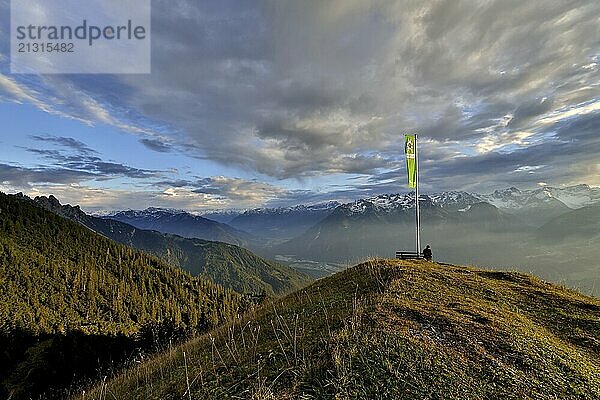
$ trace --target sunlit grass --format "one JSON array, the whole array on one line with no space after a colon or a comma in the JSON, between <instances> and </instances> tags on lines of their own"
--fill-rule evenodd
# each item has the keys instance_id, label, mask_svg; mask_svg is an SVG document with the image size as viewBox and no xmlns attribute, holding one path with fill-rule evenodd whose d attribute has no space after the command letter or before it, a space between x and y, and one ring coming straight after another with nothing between
<instances>
[{"instance_id":1,"label":"sunlit grass","mask_svg":"<svg viewBox=\"0 0 600 400\"><path fill-rule=\"evenodd\" d=\"M522 273L493 271L415 261L371 260L336 275L318 281L309 287L267 304L236 322L163 353L90 390L81 399L204 399L419 398L512 398L517 399L600 398L600 301Z\"/></svg>"}]
</instances>

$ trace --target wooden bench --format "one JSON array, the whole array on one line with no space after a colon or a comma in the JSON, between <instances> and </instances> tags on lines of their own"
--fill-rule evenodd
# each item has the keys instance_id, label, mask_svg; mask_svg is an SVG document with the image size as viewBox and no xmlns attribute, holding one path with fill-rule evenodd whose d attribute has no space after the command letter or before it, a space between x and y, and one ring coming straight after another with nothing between
<instances>
[{"instance_id":1,"label":"wooden bench","mask_svg":"<svg viewBox=\"0 0 600 400\"><path fill-rule=\"evenodd\" d=\"M406 251L398 251L395 253L396 259L423 259L423 258L422 254L416 252Z\"/></svg>"}]
</instances>

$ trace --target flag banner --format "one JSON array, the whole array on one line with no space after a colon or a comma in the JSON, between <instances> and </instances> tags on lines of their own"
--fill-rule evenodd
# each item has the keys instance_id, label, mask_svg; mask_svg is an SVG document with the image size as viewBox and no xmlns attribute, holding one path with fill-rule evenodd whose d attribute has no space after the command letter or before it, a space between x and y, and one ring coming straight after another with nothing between
<instances>
[{"instance_id":1,"label":"flag banner","mask_svg":"<svg viewBox=\"0 0 600 400\"><path fill-rule=\"evenodd\" d=\"M405 134L405 151L407 164L408 182L410 188L415 188L416 186L416 139L414 135Z\"/></svg>"}]
</instances>

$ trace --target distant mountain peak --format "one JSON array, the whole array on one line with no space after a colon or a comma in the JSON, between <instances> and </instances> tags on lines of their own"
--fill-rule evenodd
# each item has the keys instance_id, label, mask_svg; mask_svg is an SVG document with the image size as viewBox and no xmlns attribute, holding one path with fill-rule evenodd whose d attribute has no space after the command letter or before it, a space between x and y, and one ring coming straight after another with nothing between
<instances>
[{"instance_id":1,"label":"distant mountain peak","mask_svg":"<svg viewBox=\"0 0 600 400\"><path fill-rule=\"evenodd\" d=\"M339 201L332 200L332 201L310 204L302 204L286 207L261 207L244 210L240 215L267 215L265 214L278 215L303 212L314 212L332 210L341 205Z\"/></svg>"},{"instance_id":2,"label":"distant mountain peak","mask_svg":"<svg viewBox=\"0 0 600 400\"><path fill-rule=\"evenodd\" d=\"M149 207L145 209L144 208L143 212L151 213L155 213L176 214L180 214L184 213L194 215L189 212L185 210L181 209L168 208L154 207Z\"/></svg>"},{"instance_id":3,"label":"distant mountain peak","mask_svg":"<svg viewBox=\"0 0 600 400\"><path fill-rule=\"evenodd\" d=\"M245 246L250 238L248 234L223 223L212 220L199 215L195 215L183 210L167 209L154 207L150 207L143 210L134 210L120 211L104 217L120 221L134 226L140 229L145 229L154 230L165 233L175 234L189 238L195 238L220 241L232 244Z\"/></svg>"},{"instance_id":4,"label":"distant mountain peak","mask_svg":"<svg viewBox=\"0 0 600 400\"><path fill-rule=\"evenodd\" d=\"M513 186L514 187L511 187L503 189L498 189L493 192L494 195L510 195L521 194L522 192L521 190Z\"/></svg>"},{"instance_id":5,"label":"distant mountain peak","mask_svg":"<svg viewBox=\"0 0 600 400\"><path fill-rule=\"evenodd\" d=\"M66 204L62 205L58 199L52 195L47 196L36 196L32 201L47 210L55 213L61 216L77 221L81 221L86 215L81 209L79 205L71 206L70 204ZM29 199L26 195L25 197Z\"/></svg>"}]
</instances>

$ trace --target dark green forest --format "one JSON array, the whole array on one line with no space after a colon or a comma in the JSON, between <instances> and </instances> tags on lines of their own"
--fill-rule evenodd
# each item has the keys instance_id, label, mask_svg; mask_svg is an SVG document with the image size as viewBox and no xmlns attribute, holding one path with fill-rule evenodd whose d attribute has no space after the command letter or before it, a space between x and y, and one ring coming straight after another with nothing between
<instances>
[{"instance_id":1,"label":"dark green forest","mask_svg":"<svg viewBox=\"0 0 600 400\"><path fill-rule=\"evenodd\" d=\"M171 340L207 330L238 315L250 306L248 298L167 264L157 258L116 243L80 225L38 207L27 198L0 194L0 377L1 381L0 398L35 398L53 386L55 397L59 395L55 388L66 388L94 374L110 369L130 358L134 352L147 351ZM78 364L88 366L79 369Z\"/></svg>"}]
</instances>

